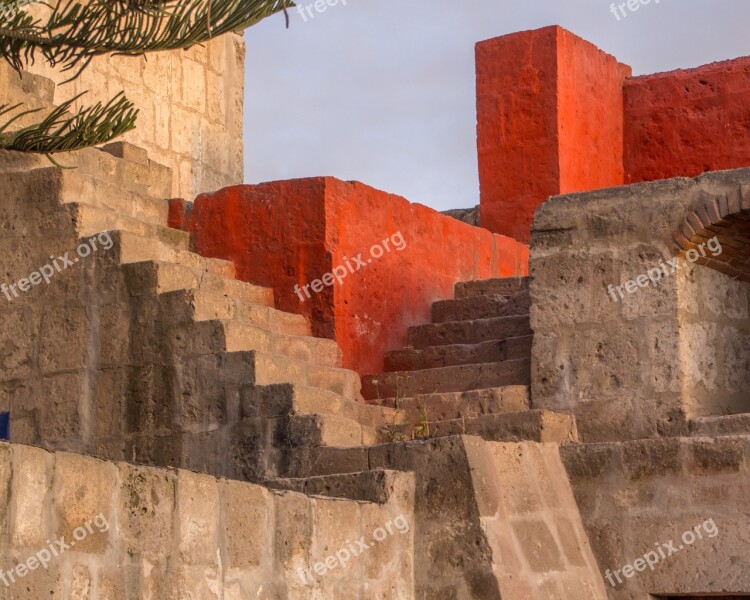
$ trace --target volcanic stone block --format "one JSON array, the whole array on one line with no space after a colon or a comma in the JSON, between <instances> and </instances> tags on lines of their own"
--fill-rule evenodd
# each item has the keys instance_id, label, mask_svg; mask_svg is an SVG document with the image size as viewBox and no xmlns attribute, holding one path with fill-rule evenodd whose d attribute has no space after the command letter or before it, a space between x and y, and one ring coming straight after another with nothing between
<instances>
[{"instance_id":1,"label":"volcanic stone block","mask_svg":"<svg viewBox=\"0 0 750 600\"><path fill-rule=\"evenodd\" d=\"M512 34L478 43L476 49L477 93L477 128L480 180L482 226L527 243L535 209L551 195L619 185L623 182L622 150L623 146L622 83L632 70L561 27L547 27L542 29Z\"/></svg>"},{"instance_id":2,"label":"volcanic stone block","mask_svg":"<svg viewBox=\"0 0 750 600\"><path fill-rule=\"evenodd\" d=\"M11 541L15 546L40 548L46 545L46 541L53 533L48 525L49 514L47 499L47 493L51 486L53 455L41 449L14 445L12 449L13 471L11 494L15 509L12 513L11 529Z\"/></svg>"},{"instance_id":3,"label":"volcanic stone block","mask_svg":"<svg viewBox=\"0 0 750 600\"><path fill-rule=\"evenodd\" d=\"M228 568L252 570L259 567L263 564L265 557L269 557L269 549L273 548L273 497L265 488L232 481L220 481L222 524L222 536L226 541Z\"/></svg>"},{"instance_id":4,"label":"volcanic stone block","mask_svg":"<svg viewBox=\"0 0 750 600\"><path fill-rule=\"evenodd\" d=\"M167 473L147 468L119 463L120 491L118 498L118 525L122 544L128 552L144 556L155 560L168 555L172 552L173 516L175 508L175 492L176 478L173 473Z\"/></svg>"},{"instance_id":5,"label":"volcanic stone block","mask_svg":"<svg viewBox=\"0 0 750 600\"><path fill-rule=\"evenodd\" d=\"M93 554L102 554L108 549L111 536L111 527L116 524L112 511L112 493L117 487L117 469L113 464L93 458L67 453L56 454L52 493L55 518L57 525L55 536L74 541L77 551ZM78 540L83 531L83 539ZM83 526L88 523L88 529Z\"/></svg>"},{"instance_id":6,"label":"volcanic stone block","mask_svg":"<svg viewBox=\"0 0 750 600\"><path fill-rule=\"evenodd\" d=\"M206 567L214 567L218 565L219 531L219 495L217 481L210 476L180 471L177 480L177 540L180 562L185 565L200 565Z\"/></svg>"}]
</instances>

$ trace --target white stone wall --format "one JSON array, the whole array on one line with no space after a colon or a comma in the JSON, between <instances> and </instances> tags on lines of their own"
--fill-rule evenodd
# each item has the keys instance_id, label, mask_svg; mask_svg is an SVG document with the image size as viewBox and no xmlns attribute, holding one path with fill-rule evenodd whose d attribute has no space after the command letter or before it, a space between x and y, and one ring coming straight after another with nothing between
<instances>
[{"instance_id":1,"label":"white stone wall","mask_svg":"<svg viewBox=\"0 0 750 600\"><path fill-rule=\"evenodd\" d=\"M245 45L241 35L229 34L189 50L150 54L146 57L103 57L93 61L87 70L76 80L56 88L54 100L59 103L85 90L90 92L82 101L86 104L109 99L122 90L140 109L138 128L121 138L147 150L151 159L173 169L173 195L191 200L198 194L243 182L243 148L242 137ZM28 70L60 83L71 75L55 71L39 61Z\"/></svg>"},{"instance_id":2,"label":"white stone wall","mask_svg":"<svg viewBox=\"0 0 750 600\"><path fill-rule=\"evenodd\" d=\"M137 597L150 600L207 600L361 598L410 600L413 596L413 476L394 473L397 490L385 504L309 496L179 470L150 468L99 460L82 455L49 452L28 446L0 444L0 568L6 576L8 587L0 581L0 599L35 600L42 598L66 598L78 600L121 600ZM392 526L393 534L342 566L332 567L308 585L301 580L298 569L308 570L359 539L371 540L375 531L403 515L410 527L406 534ZM60 538L70 547L48 561L47 568L17 569ZM84 540L76 529L92 525ZM15 583L6 573L12 570Z\"/></svg>"}]
</instances>

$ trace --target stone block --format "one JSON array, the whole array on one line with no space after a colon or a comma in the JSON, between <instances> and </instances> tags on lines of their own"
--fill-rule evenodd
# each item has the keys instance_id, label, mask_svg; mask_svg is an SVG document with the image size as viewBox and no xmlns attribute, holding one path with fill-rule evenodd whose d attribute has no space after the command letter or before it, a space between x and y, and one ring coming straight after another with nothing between
<instances>
[{"instance_id":1,"label":"stone block","mask_svg":"<svg viewBox=\"0 0 750 600\"><path fill-rule=\"evenodd\" d=\"M50 517L48 493L52 484L52 468L54 461L54 456L42 449L25 446L11 445L13 469L11 492L11 501L13 508L10 514L11 519L10 528L12 544L17 547L25 547L40 548L46 545L46 541L54 533L49 522Z\"/></svg>"},{"instance_id":2,"label":"stone block","mask_svg":"<svg viewBox=\"0 0 750 600\"><path fill-rule=\"evenodd\" d=\"M173 472L129 465L123 463L118 464L120 484L117 511L118 530L124 550L131 555L142 555L153 560L162 558L171 554L172 548L176 477Z\"/></svg>"},{"instance_id":3,"label":"stone block","mask_svg":"<svg viewBox=\"0 0 750 600\"><path fill-rule=\"evenodd\" d=\"M256 570L269 564L272 558L272 549L274 545L274 500L270 492L262 487L241 482L227 481L221 480L219 484L221 500L222 530L221 534L226 544L227 568L249 571Z\"/></svg>"},{"instance_id":4,"label":"stone block","mask_svg":"<svg viewBox=\"0 0 750 600\"><path fill-rule=\"evenodd\" d=\"M372 532L360 530L360 504L345 500L327 499L316 498L313 503L313 529L316 542L312 548L311 565L317 574L316 579L320 579L325 585L332 586L336 583L350 579L352 571L357 574L356 568L361 568L361 562L341 563L336 557L336 553L345 548L360 536L365 535L367 543L372 547L375 543L371 536Z\"/></svg>"},{"instance_id":5,"label":"stone block","mask_svg":"<svg viewBox=\"0 0 750 600\"><path fill-rule=\"evenodd\" d=\"M39 359L40 367L46 375L66 370L79 369L84 365L86 351L89 340L88 331L89 326L86 308L75 309L69 308L62 310L58 306L44 308L41 325Z\"/></svg>"},{"instance_id":6,"label":"stone block","mask_svg":"<svg viewBox=\"0 0 750 600\"><path fill-rule=\"evenodd\" d=\"M274 558L273 568L276 573L280 573L284 578L291 592L303 598L312 584L307 576L300 577L300 568L303 574L312 567L313 528L312 517L312 504L309 498L301 494L289 492L276 492L272 494L275 515Z\"/></svg>"},{"instance_id":7,"label":"stone block","mask_svg":"<svg viewBox=\"0 0 750 600\"><path fill-rule=\"evenodd\" d=\"M687 445L688 461L688 468L691 473L705 476L716 475L721 473L746 472L747 468L747 461L748 441L743 437L720 437L712 439L700 439L692 441Z\"/></svg>"},{"instance_id":8,"label":"stone block","mask_svg":"<svg viewBox=\"0 0 750 600\"><path fill-rule=\"evenodd\" d=\"M225 600L220 596L221 582L221 573L215 568L195 567L182 567L170 570L167 575L167 585L171 595L166 597L177 600L187 599L194 600Z\"/></svg>"},{"instance_id":9,"label":"stone block","mask_svg":"<svg viewBox=\"0 0 750 600\"><path fill-rule=\"evenodd\" d=\"M623 443L623 463L624 471L631 480L635 480L650 477L661 477L671 474L681 474L683 462L682 446L679 439L669 439L665 440L643 440Z\"/></svg>"},{"instance_id":10,"label":"stone block","mask_svg":"<svg viewBox=\"0 0 750 600\"><path fill-rule=\"evenodd\" d=\"M52 492L55 529L55 537L64 537L78 551L94 554L104 554L108 548L113 534L111 529L116 523L112 512L113 492L117 487L117 468L111 463L79 455L58 452L55 456L55 463Z\"/></svg>"},{"instance_id":11,"label":"stone block","mask_svg":"<svg viewBox=\"0 0 750 600\"><path fill-rule=\"evenodd\" d=\"M750 391L750 329L737 329L733 327L725 327L720 337L720 345L724 350L723 373L720 382L729 393L743 394L745 399ZM748 405L743 401L743 407ZM708 348L704 352L709 352Z\"/></svg>"},{"instance_id":12,"label":"stone block","mask_svg":"<svg viewBox=\"0 0 750 600\"><path fill-rule=\"evenodd\" d=\"M512 526L516 541L528 563L531 569L536 573L545 573L549 571L562 571L564 567L563 557L548 525L542 520L524 520L513 521Z\"/></svg>"},{"instance_id":13,"label":"stone block","mask_svg":"<svg viewBox=\"0 0 750 600\"><path fill-rule=\"evenodd\" d=\"M70 600L93 600L93 578L90 570L88 566L84 564L78 564L73 567L71 576L70 593Z\"/></svg>"},{"instance_id":14,"label":"stone block","mask_svg":"<svg viewBox=\"0 0 750 600\"><path fill-rule=\"evenodd\" d=\"M47 443L65 442L71 444L71 449L75 448L75 440L81 440L83 431L87 431L91 424L82 410L80 404L83 393L83 375L79 373L71 373L49 376L42 380L42 396L47 399L46 406L42 412L39 425L41 438Z\"/></svg>"},{"instance_id":15,"label":"stone block","mask_svg":"<svg viewBox=\"0 0 750 600\"><path fill-rule=\"evenodd\" d=\"M189 572L198 571L197 566L211 570L218 566L219 554L219 519L220 509L218 483L213 477L179 470L177 477L176 495L177 517L177 545L180 563L187 567L196 566Z\"/></svg>"}]
</instances>

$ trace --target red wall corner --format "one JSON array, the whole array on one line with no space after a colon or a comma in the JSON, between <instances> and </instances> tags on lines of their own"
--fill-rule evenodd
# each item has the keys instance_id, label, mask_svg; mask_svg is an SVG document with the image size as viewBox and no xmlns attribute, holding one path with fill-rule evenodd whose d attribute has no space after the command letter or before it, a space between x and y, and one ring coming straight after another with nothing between
<instances>
[{"instance_id":1,"label":"red wall corner","mask_svg":"<svg viewBox=\"0 0 750 600\"><path fill-rule=\"evenodd\" d=\"M277 308L307 315L317 336L336 339L344 352L344 366L365 375L382 372L384 352L404 346L408 327L429 321L432 301L453 297L453 286L459 281L504 276L524 276L528 274L528 248L516 241L461 222L433 210L359 183L349 183L326 177L276 182L252 186L238 186L198 196L184 226L193 233L197 251L205 256L233 260L240 280L273 288ZM295 285L302 287L341 266L356 265L355 257L366 263L321 292L302 299L295 293ZM382 256L374 258L373 247L383 248Z\"/></svg>"},{"instance_id":2,"label":"red wall corner","mask_svg":"<svg viewBox=\"0 0 750 600\"><path fill-rule=\"evenodd\" d=\"M503 36L479 43L476 48L477 94L477 136L480 180L481 222L484 227L528 244L535 209L549 197L556 194L600 188L623 183L622 149L623 139L622 83L631 70L583 39L557 26Z\"/></svg>"}]
</instances>

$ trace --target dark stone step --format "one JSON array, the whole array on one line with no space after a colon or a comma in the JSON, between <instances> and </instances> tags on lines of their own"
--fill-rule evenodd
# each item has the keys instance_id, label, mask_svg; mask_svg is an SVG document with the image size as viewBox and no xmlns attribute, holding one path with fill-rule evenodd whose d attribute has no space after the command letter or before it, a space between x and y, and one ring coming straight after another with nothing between
<instances>
[{"instance_id":1,"label":"dark stone step","mask_svg":"<svg viewBox=\"0 0 750 600\"><path fill-rule=\"evenodd\" d=\"M448 392L429 394L420 394L410 398L399 398L397 407L394 398L382 400L384 406L376 406L381 409L389 411L380 422L390 425L399 424L416 424L425 419L430 422L445 421L497 413L518 412L530 409L529 387L520 385L502 386L502 387L473 390L466 392Z\"/></svg>"},{"instance_id":2,"label":"dark stone step","mask_svg":"<svg viewBox=\"0 0 750 600\"><path fill-rule=\"evenodd\" d=\"M527 289L508 296L496 295L479 296L439 301L432 304L432 323L439 323L509 316L513 316L529 314L530 306L530 295Z\"/></svg>"},{"instance_id":3,"label":"dark stone step","mask_svg":"<svg viewBox=\"0 0 750 600\"><path fill-rule=\"evenodd\" d=\"M516 337L523 337L532 335L529 314L523 315L441 323L435 323L416 326L409 329L407 341L409 347L415 349L425 348L431 346L440 346L462 344L477 344L488 341L498 341Z\"/></svg>"},{"instance_id":4,"label":"dark stone step","mask_svg":"<svg viewBox=\"0 0 750 600\"><path fill-rule=\"evenodd\" d=\"M408 371L474 364L501 362L507 360L530 358L533 336L525 336L496 341L483 342L478 344L462 344L439 346L431 346L420 349L406 349L389 352L385 355L385 372L402 371Z\"/></svg>"},{"instance_id":5,"label":"dark stone step","mask_svg":"<svg viewBox=\"0 0 750 600\"><path fill-rule=\"evenodd\" d=\"M528 289L530 277L509 277L507 278L498 278L457 283L454 289L454 296L456 299L488 295L507 295Z\"/></svg>"},{"instance_id":6,"label":"dark stone step","mask_svg":"<svg viewBox=\"0 0 750 600\"><path fill-rule=\"evenodd\" d=\"M556 442L574 442L578 440L577 430L574 417L569 415L541 410L530 410L514 413L491 414L442 422L423 422L415 426L407 425L380 428L379 433L383 442L444 437L455 435L476 435L488 441L502 441L506 442L531 441L543 443Z\"/></svg>"},{"instance_id":7,"label":"dark stone step","mask_svg":"<svg viewBox=\"0 0 750 600\"><path fill-rule=\"evenodd\" d=\"M384 399L410 397L420 394L444 392L460 392L513 385L530 385L530 359L520 359L500 362L457 366L413 371L403 371L367 376L362 378L362 395L366 400L379 402Z\"/></svg>"}]
</instances>

